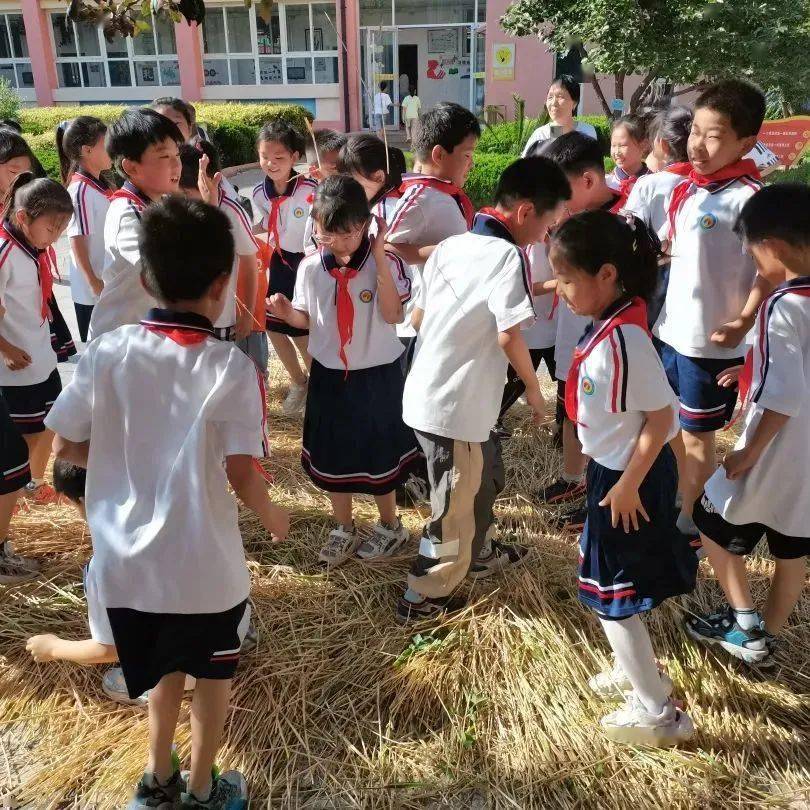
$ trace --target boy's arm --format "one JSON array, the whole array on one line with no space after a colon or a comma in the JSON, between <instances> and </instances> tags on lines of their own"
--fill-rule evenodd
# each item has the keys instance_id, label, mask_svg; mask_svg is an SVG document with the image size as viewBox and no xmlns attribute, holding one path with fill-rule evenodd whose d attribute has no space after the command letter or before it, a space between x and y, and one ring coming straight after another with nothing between
<instances>
[{"instance_id":1,"label":"boy's arm","mask_svg":"<svg viewBox=\"0 0 810 810\"><path fill-rule=\"evenodd\" d=\"M90 441L77 442L71 441L55 433L53 441L53 451L56 458L67 462L79 467L86 469L88 465L89 447Z\"/></svg>"},{"instance_id":2,"label":"boy's arm","mask_svg":"<svg viewBox=\"0 0 810 810\"><path fill-rule=\"evenodd\" d=\"M768 445L791 417L773 410L765 409L757 426L749 440L744 447L728 454L723 461L723 466L729 480L735 480L746 474L757 462Z\"/></svg>"},{"instance_id":3,"label":"boy's arm","mask_svg":"<svg viewBox=\"0 0 810 810\"><path fill-rule=\"evenodd\" d=\"M739 345L753 326L759 307L764 300L773 290L774 286L761 276L757 275L748 298L738 318L722 326L711 335L711 343L727 348L732 348Z\"/></svg>"},{"instance_id":4,"label":"boy's arm","mask_svg":"<svg viewBox=\"0 0 810 810\"><path fill-rule=\"evenodd\" d=\"M540 390L538 379L519 324L498 333L498 342L513 368L525 385L526 389L526 399L534 413L534 423L539 424L545 416L545 401Z\"/></svg>"},{"instance_id":5,"label":"boy's arm","mask_svg":"<svg viewBox=\"0 0 810 810\"><path fill-rule=\"evenodd\" d=\"M418 332L421 326L424 315L424 309L418 308L420 307L415 307L411 313L411 325L414 330Z\"/></svg>"},{"instance_id":6,"label":"boy's arm","mask_svg":"<svg viewBox=\"0 0 810 810\"><path fill-rule=\"evenodd\" d=\"M410 244L398 243L397 244L389 243L388 248L402 258L408 265L424 265L430 257L435 249L437 245L422 246L418 246Z\"/></svg>"},{"instance_id":7,"label":"boy's arm","mask_svg":"<svg viewBox=\"0 0 810 810\"><path fill-rule=\"evenodd\" d=\"M532 292L533 296L537 297L554 293L556 292L557 284L557 279L551 279L546 281L534 282L532 286Z\"/></svg>"},{"instance_id":8,"label":"boy's arm","mask_svg":"<svg viewBox=\"0 0 810 810\"><path fill-rule=\"evenodd\" d=\"M271 501L265 482L256 468L253 457L246 455L228 455L226 459L226 471L229 482L240 500L259 517L265 529L271 534L273 543L286 539L290 524L288 512Z\"/></svg>"},{"instance_id":9,"label":"boy's arm","mask_svg":"<svg viewBox=\"0 0 810 810\"><path fill-rule=\"evenodd\" d=\"M99 296L102 291L104 286L103 281L95 274L90 258L89 251L88 236L84 235L78 235L70 237L71 249L76 264L84 276L94 295Z\"/></svg>"},{"instance_id":10,"label":"boy's arm","mask_svg":"<svg viewBox=\"0 0 810 810\"><path fill-rule=\"evenodd\" d=\"M646 521L650 520L641 502L638 490L667 440L673 419L672 409L670 405L655 411L645 412L645 420L632 456L624 472L599 505L611 508L611 521L614 528L621 522L626 533L638 529L638 514L642 515Z\"/></svg>"}]
</instances>

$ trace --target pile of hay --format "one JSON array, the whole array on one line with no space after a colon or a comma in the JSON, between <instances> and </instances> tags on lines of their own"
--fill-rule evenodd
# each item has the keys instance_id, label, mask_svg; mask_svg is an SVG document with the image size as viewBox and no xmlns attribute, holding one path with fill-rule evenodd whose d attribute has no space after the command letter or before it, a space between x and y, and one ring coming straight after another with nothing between
<instances>
[{"instance_id":1,"label":"pile of hay","mask_svg":"<svg viewBox=\"0 0 810 810\"><path fill-rule=\"evenodd\" d=\"M804 600L787 630L779 667L764 675L695 648L677 629L683 610L716 606L720 592L704 562L697 593L656 612L649 622L657 651L699 729L693 744L679 750L663 751L619 747L601 737L597 722L607 707L588 693L586 677L608 664L607 647L596 621L575 599L576 538L553 533L549 509L532 506L532 493L558 469L558 458L547 435L530 426L525 409L517 408L511 422L515 437L505 446L510 481L496 508L504 528L534 550L526 566L486 585L469 586L470 608L438 627L402 629L392 615L416 540L401 558L372 566L353 562L327 576L316 571L315 556L329 528L327 499L308 482L298 464L300 423L279 416L284 384L276 369L270 393L273 495L293 512L293 530L286 545L272 546L254 517L243 513L241 523L251 571L259 647L240 664L221 762L246 772L255 807L323 808L448 807L559 808L800 807L810 780L810 612ZM143 770L147 747L147 713L112 704L100 691L101 668L32 663L23 646L28 635L51 631L78 638L86 634L80 570L91 551L87 532L70 507L54 506L20 514L13 525L21 552L43 557L44 577L23 586L0 588L0 794L9 789L22 807L121 808ZM773 564L764 556L754 562L755 590L760 601ZM188 726L182 723L176 745L182 758L189 754ZM358 509L361 524L374 522L373 503L364 499ZM416 537L424 515L406 513L406 524Z\"/></svg>"}]
</instances>

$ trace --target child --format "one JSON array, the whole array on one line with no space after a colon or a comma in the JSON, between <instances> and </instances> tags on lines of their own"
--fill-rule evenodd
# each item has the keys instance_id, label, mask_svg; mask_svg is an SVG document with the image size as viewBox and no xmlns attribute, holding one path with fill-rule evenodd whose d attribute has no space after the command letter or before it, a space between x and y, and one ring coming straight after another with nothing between
<instances>
[{"instance_id":1,"label":"child","mask_svg":"<svg viewBox=\"0 0 810 810\"><path fill-rule=\"evenodd\" d=\"M56 456L87 469L86 509L95 552L86 577L93 640L116 647L130 698L149 690L150 755L147 768L129 808L172 806L224 808L247 793L243 777L235 771L212 776L213 760L225 723L231 679L238 662L238 648L249 621L249 577L238 527L236 504L225 486L229 482L240 499L258 514L266 530L283 539L290 525L286 513L272 504L252 460L264 452L264 389L252 363L232 345L214 338L212 324L222 310L234 256L233 241L225 214L203 203L173 196L144 210L139 249L144 283L164 308L151 310L140 325L126 325L91 343L47 421L56 434ZM186 783L172 761L172 748L186 673L197 678L191 712L193 717L191 770Z\"/></svg>"},{"instance_id":2,"label":"child","mask_svg":"<svg viewBox=\"0 0 810 810\"><path fill-rule=\"evenodd\" d=\"M106 148L117 172L127 179L121 188L113 193L104 228L105 258L102 273L103 289L92 313L88 336L92 340L123 325L139 323L155 300L143 286L140 279L140 257L138 245L141 229L141 220L146 207L166 194L177 190L180 173L179 146L183 141L181 133L173 122L152 109L128 110L111 125L107 133Z\"/></svg>"},{"instance_id":3,"label":"child","mask_svg":"<svg viewBox=\"0 0 810 810\"><path fill-rule=\"evenodd\" d=\"M579 132L571 132L540 145L538 152L554 161L562 168L571 186L571 198L566 206L566 213L570 215L592 210L616 211L621 207L622 197L608 186L605 178L602 147L597 141ZM585 493L584 473L586 460L582 453L575 426L569 419L564 418L562 431L563 453L563 472L560 478L540 490L536 497L542 502L557 504L580 501ZM572 312L568 307L558 307L554 357L556 378L558 382L558 401L564 404L566 383L575 347L589 321L588 316ZM563 525L572 530L581 530L585 517L584 507L576 507L561 517Z\"/></svg>"},{"instance_id":4,"label":"child","mask_svg":"<svg viewBox=\"0 0 810 810\"><path fill-rule=\"evenodd\" d=\"M375 93L372 102L372 109L370 119L371 129L375 131L378 137L382 139L384 135L383 131L385 127L388 111L393 105L391 98L386 92L387 82L381 82L379 86L379 91Z\"/></svg>"},{"instance_id":5,"label":"child","mask_svg":"<svg viewBox=\"0 0 810 810\"><path fill-rule=\"evenodd\" d=\"M402 261L385 251L385 228L382 222L373 241L367 236L371 217L364 189L350 177L338 176L326 179L318 188L313 208L316 241L322 246L319 252L308 256L301 264L292 303L282 293L272 296L270 310L279 318L301 329L309 329L312 364L303 435L302 466L316 486L329 493L336 525L319 555L320 564L329 571L356 554L365 561L393 555L410 537L396 513L395 489L405 478L418 453L415 439L402 420L402 376L398 361L403 349L392 326L403 318L403 303L410 297L410 281ZM381 517L370 538L361 542L352 517L352 495L358 493L373 494Z\"/></svg>"},{"instance_id":6,"label":"child","mask_svg":"<svg viewBox=\"0 0 810 810\"><path fill-rule=\"evenodd\" d=\"M647 136L650 147L646 160L646 164L651 174L659 173L671 166L688 161L687 144L693 118L693 111L689 108L678 106L672 106L658 112L650 121ZM650 177L645 174L646 180L635 184L631 197L641 186L649 184ZM664 225L663 218L657 228Z\"/></svg>"},{"instance_id":7,"label":"child","mask_svg":"<svg viewBox=\"0 0 810 810\"><path fill-rule=\"evenodd\" d=\"M601 726L610 739L633 744L670 745L690 739L695 730L689 717L678 709L670 696L672 681L659 673L649 636L639 616L667 599L693 590L698 560L676 527L677 472L674 456L667 444L678 432L677 403L647 329L644 299L654 290L660 246L656 236L630 214L624 218L598 209L578 215L565 222L551 238L550 258L561 299L570 308L594 321L577 345L566 388L566 407L569 419L576 424L584 453L591 458L587 474L587 519L580 543L579 600L597 613L617 661L614 670L591 679L590 687L603 696L631 689L624 707L602 718Z\"/></svg>"},{"instance_id":8,"label":"child","mask_svg":"<svg viewBox=\"0 0 810 810\"><path fill-rule=\"evenodd\" d=\"M753 161L741 159L753 146L765 113L765 97L757 87L741 80L723 80L705 90L697 100L688 145L689 165L678 168L685 179L673 190L668 207L671 239L671 277L679 281L669 285L656 332L663 344L662 355L669 380L680 400L680 418L685 451L682 474L683 511L678 521L682 532L697 535L691 516L692 507L715 468L715 432L732 417L737 392L717 386L717 375L742 362L741 342L751 327L756 310L769 286L757 278L753 261L744 254L734 227L744 203L761 188Z\"/></svg>"},{"instance_id":9,"label":"child","mask_svg":"<svg viewBox=\"0 0 810 810\"><path fill-rule=\"evenodd\" d=\"M776 287L760 308L757 320L757 336L740 379L741 396L751 394L743 431L735 447L706 484L703 496L694 505L694 517L708 556L730 606L710 615L689 617L684 624L689 635L706 645L719 645L739 659L762 666L773 664L774 644L802 593L809 547L807 473L810 456L810 389L810 188L799 184L777 184L760 191L745 203L736 227L760 274ZM752 553L764 534L775 563L775 572L762 616L756 609L745 572L745 556Z\"/></svg>"},{"instance_id":10,"label":"child","mask_svg":"<svg viewBox=\"0 0 810 810\"><path fill-rule=\"evenodd\" d=\"M321 129L313 132L305 139L306 145L306 158L308 165L308 176L317 182L337 174L340 151L347 141L346 136L331 129ZM312 238L314 223L311 213L307 217L302 248L305 253L317 247Z\"/></svg>"},{"instance_id":11,"label":"child","mask_svg":"<svg viewBox=\"0 0 810 810\"><path fill-rule=\"evenodd\" d=\"M508 361L526 385L526 398L539 422L545 405L520 328L534 319L527 257L519 246L540 241L561 212L571 188L559 168L547 159L529 158L516 161L502 173L495 195L495 209L483 209L475 219L472 232L449 238L438 245L425 266L424 281L412 320L419 331L414 359L405 384L402 415L414 431L427 459L432 514L421 539L419 554L408 577L407 590L398 602L396 616L401 623L436 617L458 605L451 594L468 574L479 580L522 562L528 550L493 540L495 498L504 485L499 443L492 433L498 415Z\"/></svg>"},{"instance_id":12,"label":"child","mask_svg":"<svg viewBox=\"0 0 810 810\"><path fill-rule=\"evenodd\" d=\"M243 341L253 332L254 318L252 307L256 297L257 283L257 255L258 247L247 216L239 203L222 188L219 157L214 146L207 141L197 140L194 145L184 144L180 147L181 171L179 186L184 195L201 200L200 181L204 183L206 192L204 201L219 208L228 217L236 251L234 265L225 294L225 304L222 313L214 323L215 336L222 340ZM244 296L237 293L237 285Z\"/></svg>"},{"instance_id":13,"label":"child","mask_svg":"<svg viewBox=\"0 0 810 810\"><path fill-rule=\"evenodd\" d=\"M341 150L338 165L339 171L352 176L363 187L373 214L389 223L397 207L402 196L400 189L402 176L393 157L394 150L374 135L366 134L358 134L349 137Z\"/></svg>"},{"instance_id":14,"label":"child","mask_svg":"<svg viewBox=\"0 0 810 810\"><path fill-rule=\"evenodd\" d=\"M402 116L404 123L406 139L412 144L415 134L415 130L418 123L421 110L421 100L416 94L416 88L411 84L408 93L401 102Z\"/></svg>"},{"instance_id":15,"label":"child","mask_svg":"<svg viewBox=\"0 0 810 810\"><path fill-rule=\"evenodd\" d=\"M81 340L86 343L93 308L103 288L101 277L105 257L104 226L112 191L101 173L110 170L112 163L105 147L106 123L89 116L79 116L71 121L66 128L57 130L56 141L60 162L62 179L73 201L74 214L67 232L71 244L70 279L72 296Z\"/></svg>"},{"instance_id":16,"label":"child","mask_svg":"<svg viewBox=\"0 0 810 810\"><path fill-rule=\"evenodd\" d=\"M73 205L69 194L61 185L49 179L35 179L29 171L17 176L9 192L0 230L0 299L3 309L0 326L0 389L12 422L27 444L30 461L31 482L26 485L26 495L39 504L51 503L55 498L54 490L44 483L45 470L51 453L52 434L45 427L44 420L62 388L48 320L50 300L52 296L52 270L55 264L53 246L67 226L73 213ZM4 536L8 525L0 527Z\"/></svg>"},{"instance_id":17,"label":"child","mask_svg":"<svg viewBox=\"0 0 810 810\"><path fill-rule=\"evenodd\" d=\"M182 99L167 96L155 99L149 107L160 114L167 118L175 124L180 132L184 142L189 142L197 133L193 131L194 123L194 118L188 104Z\"/></svg>"},{"instance_id":18,"label":"child","mask_svg":"<svg viewBox=\"0 0 810 810\"><path fill-rule=\"evenodd\" d=\"M303 257L304 231L316 186L315 181L295 173L295 165L305 152L305 142L301 134L287 123L275 121L265 125L258 134L257 143L260 164L267 177L252 190L254 217L258 216L260 228L266 232L265 242L270 255L267 270L269 274L268 297L280 292L290 300L293 296L298 265ZM308 379L307 331L296 328L277 318L268 310L266 316L266 326L273 349L290 377L291 385L281 411L288 416L299 413L305 405ZM300 366L298 354L303 362Z\"/></svg>"},{"instance_id":19,"label":"child","mask_svg":"<svg viewBox=\"0 0 810 810\"><path fill-rule=\"evenodd\" d=\"M615 164L615 168L607 177L607 182L610 187L621 194L622 198L626 200L638 178L648 172L645 159L650 150L647 129L647 119L638 115L629 115L619 118L612 126L610 155Z\"/></svg>"}]
</instances>

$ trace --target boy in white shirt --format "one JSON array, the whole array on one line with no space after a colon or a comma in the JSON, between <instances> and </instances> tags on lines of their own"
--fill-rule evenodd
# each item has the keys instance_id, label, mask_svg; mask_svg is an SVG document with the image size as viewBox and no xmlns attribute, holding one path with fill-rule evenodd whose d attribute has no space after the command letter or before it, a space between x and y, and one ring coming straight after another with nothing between
<instances>
[{"instance_id":1,"label":"boy in white shirt","mask_svg":"<svg viewBox=\"0 0 810 810\"><path fill-rule=\"evenodd\" d=\"M254 365L232 344L215 339L212 324L222 310L234 256L233 240L226 215L203 203L172 196L145 211L139 248L143 283L165 308L151 310L140 325L125 325L91 343L45 423L56 433L56 457L87 468L85 505L95 553L85 579L93 640L116 647L131 699L150 688L150 750L148 766L128 809L170 806L224 808L247 794L244 779L237 771L212 776L213 761L226 717L230 686L249 619L248 593L250 582L237 521L237 505L227 490L227 483L278 539L287 536L289 521L285 512L272 504L253 459L266 451L264 389ZM191 714L198 719L192 732L194 754L187 782L173 760L172 748L186 673L197 678Z\"/></svg>"},{"instance_id":2,"label":"boy in white shirt","mask_svg":"<svg viewBox=\"0 0 810 810\"><path fill-rule=\"evenodd\" d=\"M711 563L728 601L727 607L709 615L688 617L684 625L689 635L704 644L720 646L739 659L762 666L773 666L774 642L795 607L804 586L807 556L810 552L810 492L807 475L810 458L810 187L798 184L778 184L761 190L745 204L736 227L761 276L777 287L758 310L756 340L739 377L740 396L750 404L740 440L706 484L702 498L694 506L694 518ZM764 534L775 562L775 572L762 616L756 609L746 574L745 557L753 552ZM722 385L732 385L738 368L721 379Z\"/></svg>"},{"instance_id":3,"label":"boy in white shirt","mask_svg":"<svg viewBox=\"0 0 810 810\"><path fill-rule=\"evenodd\" d=\"M415 129L418 122L421 110L421 100L416 94L416 88L411 85L408 95L405 96L401 103L402 115L405 127L406 139L412 144L415 134Z\"/></svg>"},{"instance_id":4,"label":"boy in white shirt","mask_svg":"<svg viewBox=\"0 0 810 810\"><path fill-rule=\"evenodd\" d=\"M480 579L524 560L526 550L491 540L494 501L503 484L499 444L492 431L498 416L508 362L526 384L526 398L539 421L545 404L520 328L534 321L528 261L520 245L541 241L571 193L563 172L546 158L530 158L517 161L501 175L493 209L483 209L476 217L472 232L449 238L437 246L425 267L424 282L412 320L419 331L413 363L405 385L402 419L414 429L427 459L432 511L408 580L408 587L397 607L397 620L403 623L433 617L456 607L451 595L467 574Z\"/></svg>"},{"instance_id":5,"label":"boy in white shirt","mask_svg":"<svg viewBox=\"0 0 810 810\"><path fill-rule=\"evenodd\" d=\"M104 226L105 257L102 278L104 285L91 317L88 337L90 341L123 325L138 323L155 301L140 283L140 256L138 246L141 227L141 217L146 207L166 194L177 191L180 174L179 146L184 140L176 124L153 109L128 110L108 128L106 147L114 166L126 180L121 189L113 193Z\"/></svg>"},{"instance_id":6,"label":"boy in white shirt","mask_svg":"<svg viewBox=\"0 0 810 810\"><path fill-rule=\"evenodd\" d=\"M391 98L385 91L387 86L386 82L381 82L379 86L379 91L375 93L372 101L371 128L377 133L378 137L383 138L383 131L385 127L385 122L388 111L393 104Z\"/></svg>"},{"instance_id":7,"label":"boy in white shirt","mask_svg":"<svg viewBox=\"0 0 810 810\"><path fill-rule=\"evenodd\" d=\"M669 381L680 400L680 417L685 454L680 471L680 489L683 499L679 530L691 535L697 535L691 516L692 507L715 468L715 434L732 416L737 392L718 386L716 378L728 368L742 363L744 352L740 344L752 326L757 307L771 287L757 275L753 260L745 254L734 228L742 207L761 187L755 163L742 157L753 147L765 113L765 95L751 83L727 79L708 88L698 97L687 147L690 164L675 168L686 178L672 192L669 203L671 281L654 333L663 342L662 357Z\"/></svg>"}]
</instances>

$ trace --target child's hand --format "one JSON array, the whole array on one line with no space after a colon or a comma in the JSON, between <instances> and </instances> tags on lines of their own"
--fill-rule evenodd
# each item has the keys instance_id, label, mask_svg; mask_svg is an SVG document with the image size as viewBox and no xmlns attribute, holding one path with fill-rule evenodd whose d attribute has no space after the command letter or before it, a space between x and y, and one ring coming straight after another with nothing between
<instances>
[{"instance_id":1,"label":"child's hand","mask_svg":"<svg viewBox=\"0 0 810 810\"><path fill-rule=\"evenodd\" d=\"M94 276L90 281L90 285L93 293L96 297L100 296L104 288L104 282L99 278Z\"/></svg>"},{"instance_id":2,"label":"child's hand","mask_svg":"<svg viewBox=\"0 0 810 810\"><path fill-rule=\"evenodd\" d=\"M324 180L325 176L317 164L312 164L309 166L308 173L309 177L319 183Z\"/></svg>"},{"instance_id":3,"label":"child's hand","mask_svg":"<svg viewBox=\"0 0 810 810\"><path fill-rule=\"evenodd\" d=\"M285 541L289 532L290 524L290 517L288 511L274 504L270 504L261 516L264 528L270 533L272 543L276 544Z\"/></svg>"},{"instance_id":4,"label":"child's hand","mask_svg":"<svg viewBox=\"0 0 810 810\"><path fill-rule=\"evenodd\" d=\"M530 391L527 390L525 394L526 400L533 412L533 424L538 425L545 421L546 415L546 403L538 387L537 389Z\"/></svg>"},{"instance_id":5,"label":"child's hand","mask_svg":"<svg viewBox=\"0 0 810 810\"><path fill-rule=\"evenodd\" d=\"M725 324L715 331L711 336L711 342L722 347L731 348L738 346L744 339L752 325L749 321L742 318L738 318L726 324Z\"/></svg>"},{"instance_id":6,"label":"child's hand","mask_svg":"<svg viewBox=\"0 0 810 810\"><path fill-rule=\"evenodd\" d=\"M207 174L209 159L206 154L202 154L199 161L198 182L198 189L203 201L214 206L218 203L218 197L219 187L223 177L221 172L217 172L212 179Z\"/></svg>"},{"instance_id":7,"label":"child's hand","mask_svg":"<svg viewBox=\"0 0 810 810\"><path fill-rule=\"evenodd\" d=\"M36 662L49 662L54 660L54 650L55 644L58 640L57 636L53 634L44 634L31 637L26 643L26 649L31 655Z\"/></svg>"},{"instance_id":8,"label":"child's hand","mask_svg":"<svg viewBox=\"0 0 810 810\"><path fill-rule=\"evenodd\" d=\"M743 365L736 365L728 368L718 374L716 378L719 386L725 388L732 388L737 386L739 379L744 367Z\"/></svg>"},{"instance_id":9,"label":"child's hand","mask_svg":"<svg viewBox=\"0 0 810 810\"><path fill-rule=\"evenodd\" d=\"M611 524L615 529L621 520L625 533L629 533L631 528L636 532L639 527L638 515L640 514L649 523L649 517L644 508L636 487L629 486L620 479L610 490L598 506L611 508Z\"/></svg>"},{"instance_id":10,"label":"child's hand","mask_svg":"<svg viewBox=\"0 0 810 810\"><path fill-rule=\"evenodd\" d=\"M21 370L25 368L31 364L31 357L23 350L9 343L2 351L3 360L7 368L12 371Z\"/></svg>"},{"instance_id":11,"label":"child's hand","mask_svg":"<svg viewBox=\"0 0 810 810\"><path fill-rule=\"evenodd\" d=\"M729 453L723 460L723 464L728 480L736 480L747 474L757 461L755 454L750 452L747 448Z\"/></svg>"},{"instance_id":12,"label":"child's hand","mask_svg":"<svg viewBox=\"0 0 810 810\"><path fill-rule=\"evenodd\" d=\"M249 310L240 308L238 312L235 328L235 332L236 340L243 340L251 334L253 327L253 314Z\"/></svg>"},{"instance_id":13,"label":"child's hand","mask_svg":"<svg viewBox=\"0 0 810 810\"><path fill-rule=\"evenodd\" d=\"M290 300L283 293L276 293L267 299L269 308L272 314L278 318L286 321L293 311Z\"/></svg>"},{"instance_id":14,"label":"child's hand","mask_svg":"<svg viewBox=\"0 0 810 810\"><path fill-rule=\"evenodd\" d=\"M376 235L371 241L371 246L373 251L384 251L386 246L385 244L385 240L388 233L388 225L384 218L377 215L373 215L373 219L377 227Z\"/></svg>"}]
</instances>

